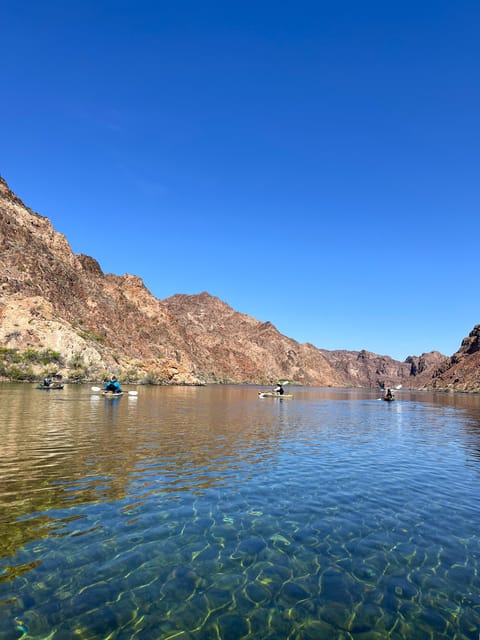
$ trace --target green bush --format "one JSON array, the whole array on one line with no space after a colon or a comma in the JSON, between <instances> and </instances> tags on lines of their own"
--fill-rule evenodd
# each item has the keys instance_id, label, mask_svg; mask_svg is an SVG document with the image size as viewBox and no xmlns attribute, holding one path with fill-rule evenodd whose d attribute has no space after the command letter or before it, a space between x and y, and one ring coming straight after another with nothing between
<instances>
[{"instance_id":1,"label":"green bush","mask_svg":"<svg viewBox=\"0 0 480 640\"><path fill-rule=\"evenodd\" d=\"M159 383L160 377L160 373L157 371L148 371L143 381L146 384L151 385L155 385Z\"/></svg>"},{"instance_id":2,"label":"green bush","mask_svg":"<svg viewBox=\"0 0 480 640\"><path fill-rule=\"evenodd\" d=\"M46 365L52 363L61 364L61 359L62 361L61 355L59 352L49 349L45 349L39 353L39 362Z\"/></svg>"},{"instance_id":3,"label":"green bush","mask_svg":"<svg viewBox=\"0 0 480 640\"><path fill-rule=\"evenodd\" d=\"M62 359L60 353L51 349L45 349L41 351L35 350L37 349L28 348L23 351L11 348L0 347L0 357L4 360L11 363L41 364L46 365L53 363L60 364Z\"/></svg>"},{"instance_id":4,"label":"green bush","mask_svg":"<svg viewBox=\"0 0 480 640\"><path fill-rule=\"evenodd\" d=\"M69 368L85 368L85 362L83 356L80 352L74 352L68 364Z\"/></svg>"},{"instance_id":5,"label":"green bush","mask_svg":"<svg viewBox=\"0 0 480 640\"><path fill-rule=\"evenodd\" d=\"M12 348L0 347L0 358L4 361L8 362L12 362L17 352L17 350Z\"/></svg>"},{"instance_id":6,"label":"green bush","mask_svg":"<svg viewBox=\"0 0 480 640\"><path fill-rule=\"evenodd\" d=\"M84 330L80 331L79 332L79 336L85 340L93 340L101 344L105 344L105 337L96 333L92 331Z\"/></svg>"},{"instance_id":7,"label":"green bush","mask_svg":"<svg viewBox=\"0 0 480 640\"><path fill-rule=\"evenodd\" d=\"M124 375L124 380L127 384L129 382L133 383L139 380L139 374L137 370L135 369L128 369Z\"/></svg>"},{"instance_id":8,"label":"green bush","mask_svg":"<svg viewBox=\"0 0 480 640\"><path fill-rule=\"evenodd\" d=\"M4 369L4 375L11 380L18 381L28 380L32 381L36 378L30 366L24 367L18 366L14 364Z\"/></svg>"}]
</instances>

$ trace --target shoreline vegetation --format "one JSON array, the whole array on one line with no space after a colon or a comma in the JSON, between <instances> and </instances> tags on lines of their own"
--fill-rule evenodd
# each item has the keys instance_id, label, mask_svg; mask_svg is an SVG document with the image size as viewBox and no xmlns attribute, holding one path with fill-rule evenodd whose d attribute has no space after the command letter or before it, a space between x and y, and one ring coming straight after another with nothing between
<instances>
[{"instance_id":1,"label":"shoreline vegetation","mask_svg":"<svg viewBox=\"0 0 480 640\"><path fill-rule=\"evenodd\" d=\"M125 379L121 375L116 377L123 385L150 386L193 387L218 386L226 385L239 386L250 386L254 388L271 384L269 383L261 383L261 384L246 382L222 381L214 382L180 383L176 383L161 381L152 381L143 379L136 381ZM406 392L433 393L443 394L480 396L480 391L470 391L449 389L427 388L419 388L403 386L402 391ZM61 375L57 374L54 381L63 385L83 385L102 384L109 377L107 373L103 378L87 379L82 380L66 378ZM43 377L37 376L26 379L13 379L0 375L0 384L37 384L42 382ZM349 386L343 386L335 387L331 386L320 388L328 388L342 390L373 390L377 391L382 388L376 386L361 386L357 387ZM307 389L316 387L312 385L305 385L293 382L292 386Z\"/></svg>"},{"instance_id":2,"label":"shoreline vegetation","mask_svg":"<svg viewBox=\"0 0 480 640\"><path fill-rule=\"evenodd\" d=\"M163 379L159 371L141 372L134 369L127 370L117 369L108 370L90 366L85 361L81 353L76 353L68 360L59 352L48 348L39 350L30 348L23 350L0 346L0 382L20 382L31 383L40 382L47 376L67 384L89 384L102 381L114 374L122 384L159 385L173 385L170 381ZM205 386L204 382L196 383L175 383L174 386Z\"/></svg>"},{"instance_id":3,"label":"shoreline vegetation","mask_svg":"<svg viewBox=\"0 0 480 640\"><path fill-rule=\"evenodd\" d=\"M76 353L69 359L64 358L61 353L50 348L38 349L28 348L24 350L0 346L0 383L38 383L48 376L63 384L89 384L100 383L114 373L122 384L162 386L190 386L194 387L210 385L239 385L246 384L254 386L276 384L276 380L263 380L256 383L249 381L237 381L225 379L191 382L174 382L170 379L164 377L157 371L141 372L133 369L125 370L114 368L110 371L88 366L85 362L81 353ZM408 385L407 381L403 381L403 390L476 395L480 394L480 390L464 390L449 388L436 388L427 386L420 388ZM368 386L341 386L337 388L379 389L377 384ZM290 385L308 388L313 385L306 385L290 379Z\"/></svg>"}]
</instances>

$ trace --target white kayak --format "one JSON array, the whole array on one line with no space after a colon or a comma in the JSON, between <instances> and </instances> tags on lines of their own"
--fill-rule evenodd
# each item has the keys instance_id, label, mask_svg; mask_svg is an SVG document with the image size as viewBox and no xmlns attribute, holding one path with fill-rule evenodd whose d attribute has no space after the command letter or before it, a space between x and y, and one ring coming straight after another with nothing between
<instances>
[{"instance_id":1,"label":"white kayak","mask_svg":"<svg viewBox=\"0 0 480 640\"><path fill-rule=\"evenodd\" d=\"M282 399L283 398L293 398L293 394L281 394L274 392L259 392L258 394L259 398L269 397Z\"/></svg>"}]
</instances>

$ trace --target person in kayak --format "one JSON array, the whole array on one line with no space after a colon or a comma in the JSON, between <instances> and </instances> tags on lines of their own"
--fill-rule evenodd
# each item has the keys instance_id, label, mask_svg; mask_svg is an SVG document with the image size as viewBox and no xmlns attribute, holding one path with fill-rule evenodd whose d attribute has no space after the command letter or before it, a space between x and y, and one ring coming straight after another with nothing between
<instances>
[{"instance_id":1,"label":"person in kayak","mask_svg":"<svg viewBox=\"0 0 480 640\"><path fill-rule=\"evenodd\" d=\"M282 395L284 394L284 390L282 384L280 383L278 383L274 390L274 392L280 395Z\"/></svg>"},{"instance_id":2,"label":"person in kayak","mask_svg":"<svg viewBox=\"0 0 480 640\"><path fill-rule=\"evenodd\" d=\"M394 398L394 396L391 389L389 388L388 388L385 394L385 399L389 400L393 400Z\"/></svg>"},{"instance_id":3,"label":"person in kayak","mask_svg":"<svg viewBox=\"0 0 480 640\"><path fill-rule=\"evenodd\" d=\"M52 384L52 379L50 376L46 376L43 381L43 385L46 387L50 387Z\"/></svg>"},{"instance_id":4,"label":"person in kayak","mask_svg":"<svg viewBox=\"0 0 480 640\"><path fill-rule=\"evenodd\" d=\"M110 391L114 393L121 393L121 388L120 384L114 375L113 377L112 375L111 379L107 380L105 384L104 390L106 391Z\"/></svg>"}]
</instances>

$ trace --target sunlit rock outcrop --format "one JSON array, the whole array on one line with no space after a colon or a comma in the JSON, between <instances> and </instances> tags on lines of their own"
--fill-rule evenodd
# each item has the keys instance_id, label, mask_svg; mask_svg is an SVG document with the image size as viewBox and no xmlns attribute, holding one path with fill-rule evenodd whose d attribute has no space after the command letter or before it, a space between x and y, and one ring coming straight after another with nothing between
<instances>
[{"instance_id":1,"label":"sunlit rock outcrop","mask_svg":"<svg viewBox=\"0 0 480 640\"><path fill-rule=\"evenodd\" d=\"M105 274L95 257L73 253L67 239L54 229L48 218L34 212L19 199L0 177L0 345L4 359L0 376L10 377L8 366L15 350L28 355L20 360L26 376L42 375L44 370L54 368L68 379L99 379L108 372L114 372L131 381L146 381L164 384L199 384L209 382L271 383L282 378L304 385L331 386L375 386L380 385L461 390L479 390L479 324L463 342L459 351L450 358L436 352L409 357L404 363L365 351L324 350L307 343L302 344L280 333L272 323L260 321L232 309L228 304L205 292L195 295L178 294L164 300L156 299L138 276ZM41 362L44 350L54 352L55 366ZM16 364L15 374L21 378L22 368Z\"/></svg>"}]
</instances>

